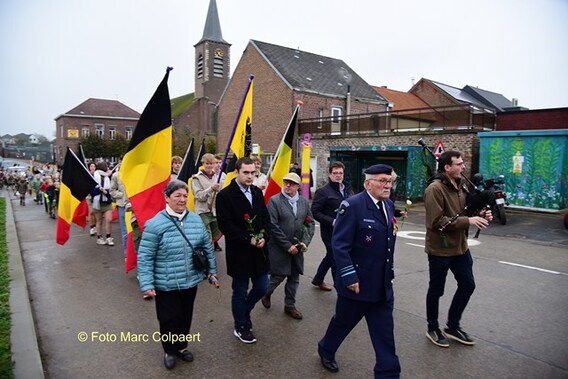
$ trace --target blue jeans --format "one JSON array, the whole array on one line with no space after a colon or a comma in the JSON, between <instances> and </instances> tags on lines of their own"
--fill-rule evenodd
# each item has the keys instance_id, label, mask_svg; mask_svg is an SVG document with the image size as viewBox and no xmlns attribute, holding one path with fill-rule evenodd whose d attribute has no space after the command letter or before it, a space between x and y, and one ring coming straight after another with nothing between
<instances>
[{"instance_id":1,"label":"blue jeans","mask_svg":"<svg viewBox=\"0 0 568 379\"><path fill-rule=\"evenodd\" d=\"M475 282L472 269L473 262L469 249L462 255L449 257L428 255L430 280L426 301L428 329L430 331L438 329L439 299L444 293L446 278L448 270L451 270L457 282L457 288L449 308L447 326L450 329L459 329L461 317L471 296L475 289Z\"/></svg>"},{"instance_id":2,"label":"blue jeans","mask_svg":"<svg viewBox=\"0 0 568 379\"><path fill-rule=\"evenodd\" d=\"M332 276L335 282L335 278L336 266L330 241L323 241L326 249L326 255L322 260L312 281L312 283L318 285L324 282L325 277L329 269L331 268Z\"/></svg>"},{"instance_id":3,"label":"blue jeans","mask_svg":"<svg viewBox=\"0 0 568 379\"><path fill-rule=\"evenodd\" d=\"M125 207L123 207L117 206L118 212L118 216L119 224L121 232L123 251L125 257L126 257L127 239L128 233L125 220L125 212L126 214Z\"/></svg>"},{"instance_id":4,"label":"blue jeans","mask_svg":"<svg viewBox=\"0 0 568 379\"><path fill-rule=\"evenodd\" d=\"M252 278L239 278L233 277L232 284L233 293L231 302L235 328L237 330L243 327L250 329L252 329L252 323L250 318L250 314L256 304L267 292L269 280L267 272L257 277ZM252 288L248 292L249 280L252 282Z\"/></svg>"}]
</instances>

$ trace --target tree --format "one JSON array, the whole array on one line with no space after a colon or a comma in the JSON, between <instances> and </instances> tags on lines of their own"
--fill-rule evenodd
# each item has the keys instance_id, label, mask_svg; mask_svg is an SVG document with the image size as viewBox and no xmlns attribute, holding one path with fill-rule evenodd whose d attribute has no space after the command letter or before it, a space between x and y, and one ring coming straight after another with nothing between
<instances>
[{"instance_id":1,"label":"tree","mask_svg":"<svg viewBox=\"0 0 568 379\"><path fill-rule=\"evenodd\" d=\"M37 135L38 143L40 145L46 143L50 142L49 141L44 135Z\"/></svg>"},{"instance_id":2,"label":"tree","mask_svg":"<svg viewBox=\"0 0 568 379\"><path fill-rule=\"evenodd\" d=\"M185 156L191 140L194 136L189 132L185 130L181 130L183 131L178 131L174 132L174 136L172 143L172 156L177 155L183 157ZM195 142L194 151L198 150L200 145L200 141Z\"/></svg>"},{"instance_id":3,"label":"tree","mask_svg":"<svg viewBox=\"0 0 568 379\"><path fill-rule=\"evenodd\" d=\"M126 153L128 146L128 142L123 135L117 133L115 139L107 142L107 147L106 152L104 156L107 157L122 157Z\"/></svg>"},{"instance_id":4,"label":"tree","mask_svg":"<svg viewBox=\"0 0 568 379\"><path fill-rule=\"evenodd\" d=\"M106 156L106 146L105 141L100 138L94 134L92 134L81 140L86 159L87 158L93 159Z\"/></svg>"}]
</instances>

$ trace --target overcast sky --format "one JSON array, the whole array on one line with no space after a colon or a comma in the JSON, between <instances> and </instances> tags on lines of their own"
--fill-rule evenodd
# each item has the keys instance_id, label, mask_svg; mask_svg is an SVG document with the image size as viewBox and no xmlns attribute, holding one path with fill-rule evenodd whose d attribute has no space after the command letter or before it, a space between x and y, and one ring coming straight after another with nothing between
<instances>
[{"instance_id":1,"label":"overcast sky","mask_svg":"<svg viewBox=\"0 0 568 379\"><path fill-rule=\"evenodd\" d=\"M223 38L231 44L232 72L236 66L248 41L254 39L343 60L370 84L405 91L422 77L457 87L470 85L502 94L509 99L518 97L520 105L533 109L568 107L568 0L400 0L394 1L372 0L289 0L217 0ZM194 91L194 44L202 38L209 0L0 0L0 134L35 133L54 139L55 124L54 118L90 98L116 99L140 113L165 73L166 66L173 66L169 81L171 98Z\"/></svg>"}]
</instances>

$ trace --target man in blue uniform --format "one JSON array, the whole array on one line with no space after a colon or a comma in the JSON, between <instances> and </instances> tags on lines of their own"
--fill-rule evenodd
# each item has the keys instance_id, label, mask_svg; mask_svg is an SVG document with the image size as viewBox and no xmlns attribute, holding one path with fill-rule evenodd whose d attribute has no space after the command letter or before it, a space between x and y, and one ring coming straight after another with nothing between
<instances>
[{"instance_id":1,"label":"man in blue uniform","mask_svg":"<svg viewBox=\"0 0 568 379\"><path fill-rule=\"evenodd\" d=\"M393 257L397 228L394 212L394 204L389 198L392 182L392 166L377 164L365 170L365 191L343 201L339 209L332 238L332 246L337 268L335 284L338 295L335 314L332 318L325 335L318 345L318 351L323 367L332 372L337 372L339 368L335 360L335 354L342 342L363 317L365 317L376 356L376 363L374 369L375 378L398 378L400 374L400 363L395 351L393 312L394 303L392 281L394 277Z\"/></svg>"}]
</instances>

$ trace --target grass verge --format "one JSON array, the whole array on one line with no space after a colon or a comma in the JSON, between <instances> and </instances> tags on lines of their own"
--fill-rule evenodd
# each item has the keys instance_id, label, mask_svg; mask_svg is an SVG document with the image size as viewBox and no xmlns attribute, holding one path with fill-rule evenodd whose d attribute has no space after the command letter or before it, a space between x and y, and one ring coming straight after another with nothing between
<instances>
[{"instance_id":1,"label":"grass verge","mask_svg":"<svg viewBox=\"0 0 568 379\"><path fill-rule=\"evenodd\" d=\"M13 378L10 337L11 323L9 300L9 286L8 257L8 249L6 237L6 199L0 196L0 378Z\"/></svg>"}]
</instances>

